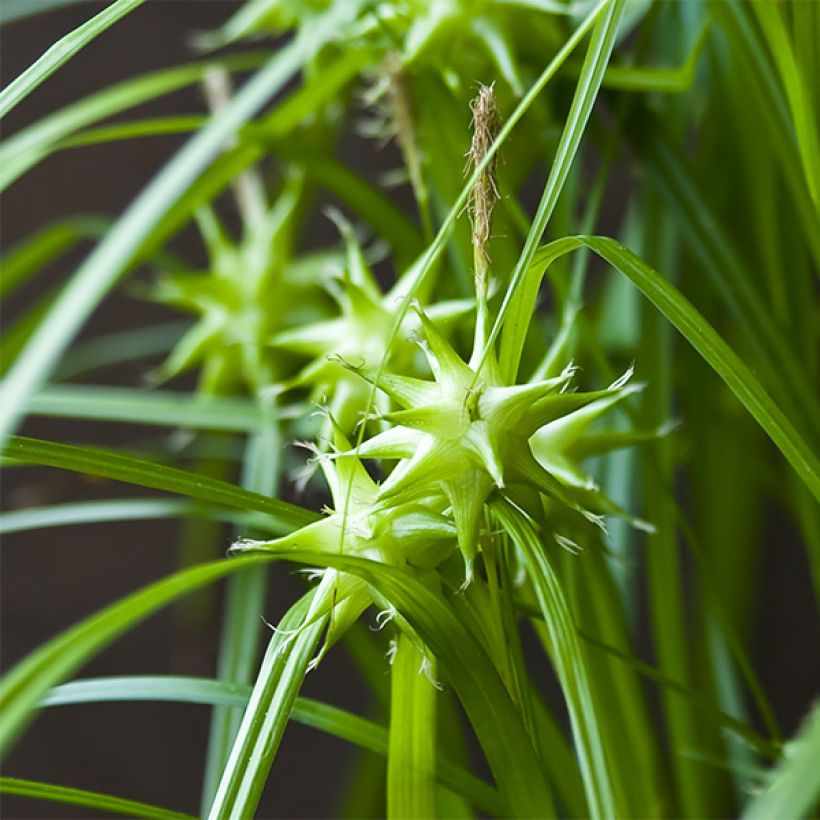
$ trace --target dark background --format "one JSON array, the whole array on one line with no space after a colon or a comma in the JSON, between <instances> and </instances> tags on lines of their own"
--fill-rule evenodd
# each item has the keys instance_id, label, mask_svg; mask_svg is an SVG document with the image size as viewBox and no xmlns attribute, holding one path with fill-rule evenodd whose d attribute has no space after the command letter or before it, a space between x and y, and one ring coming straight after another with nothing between
<instances>
[{"instance_id":1,"label":"dark background","mask_svg":"<svg viewBox=\"0 0 820 820\"><path fill-rule=\"evenodd\" d=\"M3 774L96 790L188 811L198 807L210 710L200 706L161 704L104 704L55 708L40 715L8 760ZM130 522L33 531L6 538L2 550L2 664L5 669L44 641L107 604L176 569L179 525L169 522ZM61 68L3 121L5 136L91 92L143 72L184 62L191 57L188 34L217 27L239 3L220 0L153 0L124 19ZM183 142L185 137L152 138L58 152L17 181L3 199L0 229L4 249L58 217L88 213L116 216ZM792 733L818 689L817 619L803 548L796 535L775 511L767 519L755 661L785 732ZM191 610L167 609L124 636L82 670L81 677L127 674L213 675L218 647L220 606L200 608L199 622L191 625ZM292 723L279 753L258 815L272 817L332 816L355 753L344 743ZM73 474L27 468L6 472L2 503L6 509L64 501L145 494L124 485L85 480ZM6 84L56 40L101 7L93 2L9 24L0 33L2 84ZM318 671L308 677L305 693L366 714L370 706L364 689L344 652L331 652ZM168 319L167 312L119 291L93 316L82 335L93 335ZM43 419L26 422L25 432L47 438L117 444L145 434L144 429ZM192 87L126 113L128 118L205 112L199 91ZM85 817L90 813L67 806L5 798L1 809L4 817ZM370 146L353 140L341 149L348 160L372 176L398 163L389 146L377 155ZM272 572L272 587L265 618L275 622L300 589L282 566ZM87 250L87 245L53 264L43 281L53 285L64 281ZM205 262L197 235L189 229L174 240L173 249L193 263ZM140 363L105 372L105 382L140 385L147 366ZM29 303L30 292L3 305L5 323ZM332 240L333 231L321 224L313 242Z\"/></svg>"}]
</instances>

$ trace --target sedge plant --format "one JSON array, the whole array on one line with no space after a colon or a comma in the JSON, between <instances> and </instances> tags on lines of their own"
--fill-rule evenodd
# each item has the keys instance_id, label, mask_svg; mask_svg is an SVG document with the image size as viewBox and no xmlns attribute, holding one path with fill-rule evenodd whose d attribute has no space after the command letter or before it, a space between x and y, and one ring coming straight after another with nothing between
<instances>
[{"instance_id":1,"label":"sedge plant","mask_svg":"<svg viewBox=\"0 0 820 820\"><path fill-rule=\"evenodd\" d=\"M182 133L182 144L117 217L65 216L5 250L1 292L17 309L4 323L0 423L7 483L25 466L57 469L141 488L137 498L110 498L5 511L4 549L16 550L15 533L44 529L73 550L71 525L158 519L182 522L166 544L179 568L74 624L12 663L0 681L2 793L134 817L255 817L292 720L362 748L334 813L345 817L804 817L820 799L817 608L820 597L820 435L817 274L820 263L820 11L808 2L480 0L245 0L215 31L203 32L191 2L191 60L124 80L71 103L0 141L0 187L11 204L17 180L56 154ZM36 781L16 769L14 749L30 725L71 704L150 700L210 708L199 804L157 805L76 784ZM210 677L140 675L82 677L85 664L148 616L226 578L224 606L208 595L172 623L179 629L209 630L208 611L219 610L218 656ZM791 581L814 600L793 639L813 675L793 717L770 699L771 680L788 672L763 668L757 636L768 617L765 589L771 520L794 534L806 571ZM0 114L13 110L93 41L126 30L140 0L115 0L53 45L0 91ZM136 438L116 448L25 435L29 417L166 428L170 435ZM347 653L378 708L368 717L302 694L335 653ZM172 314L166 324L77 338L114 289ZM136 119L130 110L188 86L202 90L207 111ZM289 605L268 600L269 583L287 564L300 568L301 591ZM342 159L352 140L368 158L385 147L397 167L381 175ZM50 265L91 240L94 246L67 281L48 287ZM9 33L55 2L3 7ZM135 361L143 370L138 385L106 385L111 369ZM194 229L203 253L189 259L171 242L185 228Z\"/></svg>"}]
</instances>

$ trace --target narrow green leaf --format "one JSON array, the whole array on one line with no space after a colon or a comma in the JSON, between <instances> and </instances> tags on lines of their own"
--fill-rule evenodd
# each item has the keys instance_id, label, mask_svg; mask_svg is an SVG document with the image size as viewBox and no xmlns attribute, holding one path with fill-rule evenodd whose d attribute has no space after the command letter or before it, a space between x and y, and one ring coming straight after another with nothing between
<instances>
[{"instance_id":1,"label":"narrow green leaf","mask_svg":"<svg viewBox=\"0 0 820 820\"><path fill-rule=\"evenodd\" d=\"M604 87L628 91L656 92L661 93L682 93L690 89L695 79L698 62L707 38L711 21L707 18L702 25L684 62L677 68L649 68L634 66L610 65L607 69L603 82Z\"/></svg>"},{"instance_id":2,"label":"narrow green leaf","mask_svg":"<svg viewBox=\"0 0 820 820\"><path fill-rule=\"evenodd\" d=\"M225 609L217 669L218 678L235 683L249 683L254 680L257 669L262 627L258 614L263 609L267 591L267 576L263 568L259 567L238 573L229 579L225 600ZM243 460L242 483L246 489L272 497L276 496L280 479L282 444L279 427L275 418L275 407L269 407L272 419L260 425L257 433L248 439ZM241 710L218 708L212 715L201 801L201 813L205 813L213 802L218 785L239 729L242 716Z\"/></svg>"},{"instance_id":3,"label":"narrow green leaf","mask_svg":"<svg viewBox=\"0 0 820 820\"><path fill-rule=\"evenodd\" d=\"M809 816L815 810L820 799L820 768L817 763L820 758L820 706L815 705L798 734L784 749L783 759L774 772L769 783L763 792L749 803L742 816L746 820L767 820L771 818L797 818Z\"/></svg>"},{"instance_id":4,"label":"narrow green leaf","mask_svg":"<svg viewBox=\"0 0 820 820\"><path fill-rule=\"evenodd\" d=\"M423 672L424 658L408 636L399 633L391 668L391 704L387 782L387 818L416 818L423 820L435 817L436 723L436 688ZM432 668L430 674L436 674Z\"/></svg>"},{"instance_id":5,"label":"narrow green leaf","mask_svg":"<svg viewBox=\"0 0 820 820\"><path fill-rule=\"evenodd\" d=\"M190 515L218 515L188 501L162 499L117 499L108 501L98 501L63 504L17 510L3 513L0 517L0 535L31 530L69 525L179 517ZM237 514L233 513L230 520Z\"/></svg>"},{"instance_id":6,"label":"narrow green leaf","mask_svg":"<svg viewBox=\"0 0 820 820\"><path fill-rule=\"evenodd\" d=\"M82 341L70 348L53 375L56 380L67 380L100 368L161 354L166 354L182 336L190 325L186 322L169 322L97 336Z\"/></svg>"},{"instance_id":7,"label":"narrow green leaf","mask_svg":"<svg viewBox=\"0 0 820 820\"><path fill-rule=\"evenodd\" d=\"M66 138L54 145L54 151L88 146L152 136L162 136L191 133L207 125L208 117L201 115L177 115L179 116L159 117L137 120L92 128Z\"/></svg>"},{"instance_id":8,"label":"narrow green leaf","mask_svg":"<svg viewBox=\"0 0 820 820\"><path fill-rule=\"evenodd\" d=\"M242 510L253 510L269 514L285 527L296 528L316 520L315 514L291 504L264 496L209 477L100 449L85 446L69 445L23 437L12 437L5 450L6 456L20 461L69 470L169 492Z\"/></svg>"},{"instance_id":9,"label":"narrow green leaf","mask_svg":"<svg viewBox=\"0 0 820 820\"><path fill-rule=\"evenodd\" d=\"M3 711L0 717L0 755L5 755L18 735L33 718L43 696L51 687L68 677L79 667L123 633L155 611L181 596L240 569L263 562L265 557L252 559L224 560L197 566L167 577L127 596L89 617L52 639L11 668L0 681L0 700L3 704Z\"/></svg>"},{"instance_id":10,"label":"narrow green leaf","mask_svg":"<svg viewBox=\"0 0 820 820\"><path fill-rule=\"evenodd\" d=\"M253 816L300 689L327 619L325 615L310 623L304 622L313 596L311 591L286 613L269 644L212 805L208 814L210 820L225 818L238 819Z\"/></svg>"},{"instance_id":11,"label":"narrow green leaf","mask_svg":"<svg viewBox=\"0 0 820 820\"><path fill-rule=\"evenodd\" d=\"M780 8L775 3L754 3L749 8L755 13L769 45L783 84L791 113L807 186L818 215L820 215L820 147L815 118L816 112L809 96L805 79L799 70Z\"/></svg>"},{"instance_id":12,"label":"narrow green leaf","mask_svg":"<svg viewBox=\"0 0 820 820\"><path fill-rule=\"evenodd\" d=\"M265 59L260 53L251 53L167 68L125 80L79 100L52 113L4 140L0 145L0 191L4 190L52 152L69 141L74 133L98 121L148 101L201 81L206 72L217 67L232 71L246 70L258 67Z\"/></svg>"},{"instance_id":13,"label":"narrow green leaf","mask_svg":"<svg viewBox=\"0 0 820 820\"><path fill-rule=\"evenodd\" d=\"M559 256L585 245L631 280L656 307L678 330L724 381L780 450L815 497L820 501L820 465L818 459L784 413L770 397L752 372L703 317L676 288L634 254L610 237L566 237L544 246L536 257L511 304L509 320L513 323L507 361L509 366L516 366L520 353L520 338L527 322L526 299L531 298L548 265Z\"/></svg>"},{"instance_id":14,"label":"narrow green leaf","mask_svg":"<svg viewBox=\"0 0 820 820\"><path fill-rule=\"evenodd\" d=\"M498 499L490 503L494 512L504 529L522 552L535 593L542 611L552 647L552 659L566 701L576 745L590 813L592 817L616 817L622 814L617 805L583 656L572 615L557 577L544 548L527 518L506 500Z\"/></svg>"},{"instance_id":15,"label":"narrow green leaf","mask_svg":"<svg viewBox=\"0 0 820 820\"><path fill-rule=\"evenodd\" d=\"M643 145L640 150L645 153L652 171L651 181L671 204L695 254L702 262L715 287L738 322L761 367L763 382L777 389L777 398L782 402L793 401L802 421L815 432L820 432L820 418L816 411L816 398L807 379L803 363L795 351L790 339L776 323L769 305L756 289L754 280L704 194L693 181L693 173L664 135L665 129L653 118L642 122ZM809 244L820 235L816 230L816 218L811 215L811 234L806 234ZM720 7L731 5L728 1Z\"/></svg>"},{"instance_id":16,"label":"narrow green leaf","mask_svg":"<svg viewBox=\"0 0 820 820\"><path fill-rule=\"evenodd\" d=\"M7 297L30 277L71 247L84 238L99 237L107 227L107 223L104 219L89 217L76 217L54 223L25 239L11 249L0 261L0 297Z\"/></svg>"},{"instance_id":17,"label":"narrow green leaf","mask_svg":"<svg viewBox=\"0 0 820 820\"><path fill-rule=\"evenodd\" d=\"M0 777L0 794L12 795L47 801L79 806L103 812L107 815L114 814L153 820L191 820L192 816L143 803L94 792L28 780L9 777Z\"/></svg>"},{"instance_id":18,"label":"narrow green leaf","mask_svg":"<svg viewBox=\"0 0 820 820\"><path fill-rule=\"evenodd\" d=\"M115 23L142 4L145 0L117 0L101 12L56 42L34 63L0 92L0 118L4 117L7 113L61 66Z\"/></svg>"},{"instance_id":19,"label":"narrow green leaf","mask_svg":"<svg viewBox=\"0 0 820 820\"><path fill-rule=\"evenodd\" d=\"M5 0L0 7L0 25L5 25L14 21L24 19L28 17L50 11L57 8L65 7L83 2L88 2L92 0Z\"/></svg>"},{"instance_id":20,"label":"narrow green leaf","mask_svg":"<svg viewBox=\"0 0 820 820\"><path fill-rule=\"evenodd\" d=\"M773 401L752 372L677 289L630 251L611 239L603 237L583 237L580 241L629 278L678 330L724 381L780 450L815 497L820 501L820 462L781 409Z\"/></svg>"},{"instance_id":21,"label":"narrow green leaf","mask_svg":"<svg viewBox=\"0 0 820 820\"><path fill-rule=\"evenodd\" d=\"M30 415L86 419L124 423L167 426L230 432L252 432L258 429L265 417L255 402L242 398L228 398L163 391L83 385L53 385L45 387L29 400L27 411Z\"/></svg>"},{"instance_id":22,"label":"narrow green leaf","mask_svg":"<svg viewBox=\"0 0 820 820\"><path fill-rule=\"evenodd\" d=\"M252 690L252 686L214 679L170 676L129 676L97 678L73 681L55 687L46 694L41 703L41 707L108 702L159 701L245 708ZM295 721L383 756L388 754L389 736L385 727L359 716L325 703L300 696L295 702L291 716ZM437 760L436 775L441 784L465 797L479 809L493 815L503 815L503 807L498 794L490 785L448 760Z\"/></svg>"}]
</instances>

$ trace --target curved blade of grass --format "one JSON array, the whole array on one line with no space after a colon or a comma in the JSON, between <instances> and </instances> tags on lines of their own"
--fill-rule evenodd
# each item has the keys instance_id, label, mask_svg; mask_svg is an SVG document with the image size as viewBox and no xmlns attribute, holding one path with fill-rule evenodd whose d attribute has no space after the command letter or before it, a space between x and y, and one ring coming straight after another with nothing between
<instances>
[{"instance_id":1,"label":"curved blade of grass","mask_svg":"<svg viewBox=\"0 0 820 820\"><path fill-rule=\"evenodd\" d=\"M784 413L770 397L752 372L704 318L676 288L629 250L610 237L565 237L542 247L529 270L528 275L511 304L510 317L508 364L517 368L521 339L528 323L526 301L534 297L533 282L540 279L549 264L557 257L583 246L588 247L633 282L639 289L677 329L723 380L775 444L816 499L820 500L820 462Z\"/></svg>"},{"instance_id":2,"label":"curved blade of grass","mask_svg":"<svg viewBox=\"0 0 820 820\"><path fill-rule=\"evenodd\" d=\"M220 152L224 143L295 75L303 64L329 39L337 35L341 26L355 16L359 3L352 2L333 7L315 25L305 29L254 75L210 124L188 141L132 203L74 275L6 377L0 396L0 444L4 443L21 417L27 399L55 367L61 354L100 300L132 262L146 239L167 215L173 205Z\"/></svg>"},{"instance_id":3,"label":"curved blade of grass","mask_svg":"<svg viewBox=\"0 0 820 820\"><path fill-rule=\"evenodd\" d=\"M504 815L519 817L547 817L555 814L545 775L519 714L489 657L474 635L455 614L445 598L409 573L380 563L347 555L294 551L271 557L314 566L326 566L356 575L364 580L399 610L435 657L442 675L451 683L464 708L482 747L506 805Z\"/></svg>"},{"instance_id":4,"label":"curved blade of grass","mask_svg":"<svg viewBox=\"0 0 820 820\"><path fill-rule=\"evenodd\" d=\"M186 501L162 499L116 500L98 501L55 505L4 512L0 518L0 535L37 529L69 525L162 518L180 516L196 511L196 506Z\"/></svg>"},{"instance_id":5,"label":"curved blade of grass","mask_svg":"<svg viewBox=\"0 0 820 820\"><path fill-rule=\"evenodd\" d=\"M231 573L266 560L264 556L236 561L223 560L197 566L167 577L123 598L82 621L49 641L20 661L6 673L0 682L0 700L3 704L3 711L0 717L0 756L5 756L13 742L33 717L44 694L52 687L69 676L84 663L126 631L154 612L177 598Z\"/></svg>"},{"instance_id":6,"label":"curved blade of grass","mask_svg":"<svg viewBox=\"0 0 820 820\"><path fill-rule=\"evenodd\" d=\"M123 423L166 426L229 432L252 432L258 429L264 417L257 404L249 399L199 395L187 393L85 385L51 385L44 388L30 399L26 409L26 413L37 416L86 419Z\"/></svg>"},{"instance_id":7,"label":"curved blade of grass","mask_svg":"<svg viewBox=\"0 0 820 820\"><path fill-rule=\"evenodd\" d=\"M5 0L0 7L0 25L5 25L14 21L24 19L33 15L50 11L54 9L84 2L90 2L90 0L39 0L33 3L29 0Z\"/></svg>"},{"instance_id":8,"label":"curved blade of grass","mask_svg":"<svg viewBox=\"0 0 820 820\"><path fill-rule=\"evenodd\" d=\"M688 90L694 83L699 59L705 45L712 20L706 18L703 23L684 62L676 68L655 68L632 66L610 65L607 69L603 82L604 87L628 91L671 93L682 93Z\"/></svg>"},{"instance_id":9,"label":"curved blade of grass","mask_svg":"<svg viewBox=\"0 0 820 820\"><path fill-rule=\"evenodd\" d=\"M23 240L6 253L0 261L0 297L7 297L26 281L32 275L55 259L82 239L100 237L109 225L105 219L91 217L75 217L54 223Z\"/></svg>"},{"instance_id":10,"label":"curved blade of grass","mask_svg":"<svg viewBox=\"0 0 820 820\"><path fill-rule=\"evenodd\" d=\"M167 353L191 325L183 321L144 326L138 329L122 331L90 338L80 342L69 349L54 374L55 380L67 380L100 368L161 354Z\"/></svg>"},{"instance_id":11,"label":"curved blade of grass","mask_svg":"<svg viewBox=\"0 0 820 820\"><path fill-rule=\"evenodd\" d=\"M27 96L61 66L115 23L142 4L145 0L117 0L101 12L53 44L41 57L0 92L0 118L4 117L9 111Z\"/></svg>"},{"instance_id":12,"label":"curved blade of grass","mask_svg":"<svg viewBox=\"0 0 820 820\"><path fill-rule=\"evenodd\" d=\"M229 581L225 599L225 610L217 666L218 678L236 683L251 683L257 671L262 624L258 616L263 609L267 590L267 580L262 567L234 575ZM272 497L277 495L281 466L282 441L273 406L264 408L272 417L259 426L257 433L248 439L243 460L242 483L245 488ZM214 800L218 785L240 726L242 712L235 709L216 709L212 716L202 789L201 812L205 813Z\"/></svg>"},{"instance_id":13,"label":"curved blade of grass","mask_svg":"<svg viewBox=\"0 0 820 820\"><path fill-rule=\"evenodd\" d=\"M179 115L175 116L148 118L88 129L62 140L54 145L55 151L101 144L151 136L161 136L191 133L205 126L209 118L204 115Z\"/></svg>"},{"instance_id":14,"label":"curved blade of grass","mask_svg":"<svg viewBox=\"0 0 820 820\"><path fill-rule=\"evenodd\" d=\"M738 67L731 69L738 79L749 77L748 81L762 98L763 115L770 134L770 140L783 171L783 176L791 195L791 203L802 226L804 236L812 252L816 266L820 261L820 234L816 231L817 209L808 192L795 133L790 120L788 104L778 81L776 72L758 28L754 23L748 4L731 0L712 6L711 13L727 33L727 40L735 58L732 62ZM741 85L736 92L745 97L747 92ZM745 99L739 103L745 105Z\"/></svg>"},{"instance_id":15,"label":"curved blade of grass","mask_svg":"<svg viewBox=\"0 0 820 820\"><path fill-rule=\"evenodd\" d=\"M244 527L281 532L283 528L275 525L271 527L268 518L262 515L218 508L210 508L202 504L181 500L161 498L142 499L118 499L60 504L6 511L0 515L0 535L4 535L38 529L119 521L153 520L168 518L201 518L228 523L240 524Z\"/></svg>"},{"instance_id":16,"label":"curved blade of grass","mask_svg":"<svg viewBox=\"0 0 820 820\"><path fill-rule=\"evenodd\" d=\"M28 780L9 777L0 777L0 794L12 795L53 802L78 806L103 812L108 815L113 814L141 818L148 820L193 820L190 815L143 803L94 792Z\"/></svg>"},{"instance_id":17,"label":"curved blade of grass","mask_svg":"<svg viewBox=\"0 0 820 820\"><path fill-rule=\"evenodd\" d=\"M418 818L424 820L436 816L435 772L436 768L436 689L421 669L424 658L408 636L402 633L397 636L396 650L391 662L391 703L387 781L387 818Z\"/></svg>"},{"instance_id":18,"label":"curved blade of grass","mask_svg":"<svg viewBox=\"0 0 820 820\"><path fill-rule=\"evenodd\" d=\"M303 526L318 519L314 513L286 502L270 498L212 478L105 450L85 446L69 445L23 437L12 437L5 450L5 456L21 461L107 478L148 488L165 491L242 510L253 510L268 514L284 526L292 529Z\"/></svg>"},{"instance_id":19,"label":"curved blade of grass","mask_svg":"<svg viewBox=\"0 0 820 820\"><path fill-rule=\"evenodd\" d=\"M766 820L770 818L796 818L810 815L820 799L820 768L818 764L820 757L820 706L816 705L798 734L784 749L784 758L775 770L769 783L763 792L748 804L742 815L745 820Z\"/></svg>"},{"instance_id":20,"label":"curved blade of grass","mask_svg":"<svg viewBox=\"0 0 820 820\"><path fill-rule=\"evenodd\" d=\"M601 237L585 237L580 240L588 247L631 280L680 332L724 381L780 450L815 497L820 501L820 462L780 408L769 396L752 372L694 307L671 284L634 254L612 239Z\"/></svg>"},{"instance_id":21,"label":"curved blade of grass","mask_svg":"<svg viewBox=\"0 0 820 820\"><path fill-rule=\"evenodd\" d=\"M815 119L816 113L808 95L806 80L799 70L795 55L790 43L781 11L775 4L759 3L750 7L757 17L761 29L768 42L783 84L791 113L808 190L820 216L820 147Z\"/></svg>"},{"instance_id":22,"label":"curved blade of grass","mask_svg":"<svg viewBox=\"0 0 820 820\"><path fill-rule=\"evenodd\" d=\"M172 676L128 676L76 680L55 687L48 692L40 703L41 707L108 702L158 701L232 707L246 707L252 690L252 686L214 679ZM383 756L388 754L389 737L387 728L372 721L326 703L301 696L296 699L291 718L301 724L333 736ZM445 759L437 760L436 775L440 783L467 798L480 810L493 815L503 815L503 806L495 789L463 768Z\"/></svg>"},{"instance_id":23,"label":"curved blade of grass","mask_svg":"<svg viewBox=\"0 0 820 820\"><path fill-rule=\"evenodd\" d=\"M240 71L255 68L264 63L264 55L253 53L227 57L223 59L205 61L164 69L126 80L99 91L56 111L22 130L0 143L0 191L4 190L27 171L59 147L77 131L105 118L190 85L200 82L208 71L218 67L233 71Z\"/></svg>"},{"instance_id":24,"label":"curved blade of grass","mask_svg":"<svg viewBox=\"0 0 820 820\"><path fill-rule=\"evenodd\" d=\"M501 525L522 552L534 590L544 617L553 650L552 659L567 704L591 817L621 817L609 772L601 734L581 649L573 619L556 574L549 562L544 547L527 519L508 501L499 498L490 504Z\"/></svg>"},{"instance_id":25,"label":"curved blade of grass","mask_svg":"<svg viewBox=\"0 0 820 820\"><path fill-rule=\"evenodd\" d=\"M0 340L0 345L3 354L0 360L0 377L4 377L21 351L39 326L43 318L51 308L58 293L58 288L52 288L35 299L33 303L28 306L16 320L5 325Z\"/></svg>"},{"instance_id":26,"label":"curved blade of grass","mask_svg":"<svg viewBox=\"0 0 820 820\"><path fill-rule=\"evenodd\" d=\"M695 707L740 737L754 749L769 757L776 757L780 750L779 746L757 733L744 723L717 708L713 703L704 698L687 686L673 679L655 667L641 660L630 653L602 641L579 630L579 637L588 644L619 660L642 676L657 683L662 687L692 702Z\"/></svg>"},{"instance_id":27,"label":"curved blade of grass","mask_svg":"<svg viewBox=\"0 0 820 820\"><path fill-rule=\"evenodd\" d=\"M679 152L673 149L664 136L664 129L651 119L644 125L646 158L652 169L651 181L672 204L679 217L693 251L701 260L715 286L741 326L744 336L765 368L766 380L777 389L782 401L793 400L806 424L816 432L820 431L820 418L816 411L816 397L812 391L801 362L788 338L774 320L768 304L758 292L738 252L704 196L695 183ZM813 235L820 236L813 221L811 229Z\"/></svg>"},{"instance_id":28,"label":"curved blade of grass","mask_svg":"<svg viewBox=\"0 0 820 820\"><path fill-rule=\"evenodd\" d=\"M219 818L242 818L254 815L271 767L314 652L327 620L326 614L306 624L305 620L313 595L312 590L292 607L282 619L269 644L208 815L211 820Z\"/></svg>"},{"instance_id":29,"label":"curved blade of grass","mask_svg":"<svg viewBox=\"0 0 820 820\"><path fill-rule=\"evenodd\" d=\"M217 48L234 43L243 38L252 34L262 23L276 3L276 0L249 0L219 28L202 36L200 43L203 47L212 48Z\"/></svg>"}]
</instances>

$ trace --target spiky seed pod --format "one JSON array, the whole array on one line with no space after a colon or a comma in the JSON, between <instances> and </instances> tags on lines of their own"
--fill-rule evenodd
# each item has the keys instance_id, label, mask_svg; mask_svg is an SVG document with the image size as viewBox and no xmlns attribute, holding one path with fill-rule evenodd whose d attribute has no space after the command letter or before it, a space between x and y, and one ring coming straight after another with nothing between
<instances>
[{"instance_id":1,"label":"spiky seed pod","mask_svg":"<svg viewBox=\"0 0 820 820\"><path fill-rule=\"evenodd\" d=\"M334 437L332 458L320 455L318 459L330 491L333 505L324 518L284 537L266 542L241 539L232 546L231 552L263 551L285 553L296 549L327 553L343 553L413 570L421 571L436 566L455 549L455 527L442 513L444 506L438 498L416 498L412 502L387 506L379 503L379 487L368 474L361 461L351 450L350 443L334 419L328 416ZM370 604L381 604L365 582L349 574L328 568L321 572L321 581L305 622L309 623L321 614L331 612L331 619L324 645L317 662Z\"/></svg>"},{"instance_id":2,"label":"spiky seed pod","mask_svg":"<svg viewBox=\"0 0 820 820\"><path fill-rule=\"evenodd\" d=\"M519 385L503 385L492 355L480 372L462 360L420 307L415 306L426 338L424 349L435 381L427 381L356 367L357 374L375 384L401 408L383 415L392 427L362 443L357 452L364 457L398 460L398 464L377 493L380 506L386 509L440 492L447 498L466 565L467 582L472 577L482 513L489 493L512 484L525 485L569 508L588 521L599 524L601 514L621 512L591 481L566 481L566 474L577 475L578 468L559 470L553 465L569 463L568 442L582 435L588 424L608 407L641 388L625 385L631 373L605 390L588 393L567 393L574 371L570 366L557 378ZM542 427L548 431L541 439L542 458L537 460L530 442Z\"/></svg>"},{"instance_id":3,"label":"spiky seed pod","mask_svg":"<svg viewBox=\"0 0 820 820\"><path fill-rule=\"evenodd\" d=\"M311 361L290 381L283 385L283 389L307 386L313 388L313 398L321 403L328 396L331 412L345 431L350 432L366 410L370 389L349 371L359 367L377 367L389 349L389 365L394 372L409 373L416 351L410 340L419 326L414 314L408 316L400 329L397 339L391 339L396 308L407 287L408 279L403 277L386 293L382 293L351 226L339 213L330 212L345 242L346 256L341 276L327 284L339 307L339 316L284 331L269 338L270 346L312 357ZM468 300L439 302L432 310L438 318L444 321L466 315L474 305ZM386 410L383 401L376 409Z\"/></svg>"}]
</instances>

